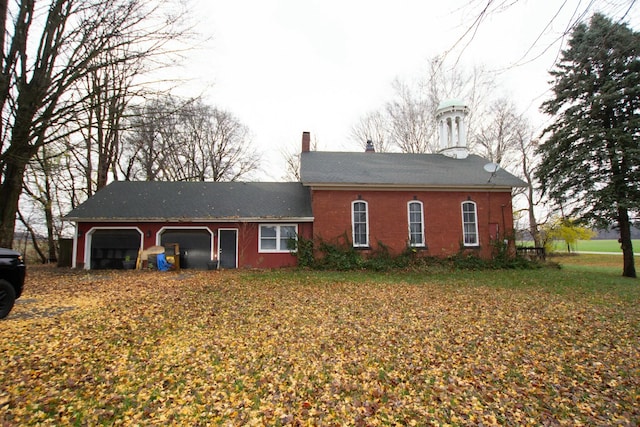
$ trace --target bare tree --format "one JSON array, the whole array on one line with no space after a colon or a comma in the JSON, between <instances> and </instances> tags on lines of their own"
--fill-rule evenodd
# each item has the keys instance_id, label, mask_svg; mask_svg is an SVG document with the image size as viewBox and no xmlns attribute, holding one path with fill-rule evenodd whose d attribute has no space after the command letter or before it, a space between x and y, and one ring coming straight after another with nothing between
<instances>
[{"instance_id":1,"label":"bare tree","mask_svg":"<svg viewBox=\"0 0 640 427\"><path fill-rule=\"evenodd\" d=\"M252 147L249 129L228 111L209 106L196 99L184 100L170 95L153 100L149 105L134 108L131 117L131 128L121 157L120 168L126 179L190 181L235 181L248 178L259 167L259 155Z\"/></svg>"},{"instance_id":2,"label":"bare tree","mask_svg":"<svg viewBox=\"0 0 640 427\"><path fill-rule=\"evenodd\" d=\"M87 166L91 159L91 151L82 149L87 146L87 141L82 141L78 144L72 143L70 139L71 135L67 135L57 141L62 147L62 153L60 157L61 166L59 174L65 178L58 179L56 185L60 193L65 195L64 199L68 200L68 208L73 209L89 197L89 192L92 187L87 183L92 181L91 167Z\"/></svg>"},{"instance_id":3,"label":"bare tree","mask_svg":"<svg viewBox=\"0 0 640 427\"><path fill-rule=\"evenodd\" d=\"M501 98L494 101L489 107L488 112L472 139L472 149L483 157L504 167L508 167L510 163L521 160L514 157L521 145L526 126L524 119L517 111L513 103L508 98Z\"/></svg>"},{"instance_id":4,"label":"bare tree","mask_svg":"<svg viewBox=\"0 0 640 427\"><path fill-rule=\"evenodd\" d=\"M368 141L372 142L376 152L387 152L392 151L391 136L388 127L388 122L383 111L378 110L367 114L356 125L352 126L351 133L351 139L355 141L365 150Z\"/></svg>"},{"instance_id":5,"label":"bare tree","mask_svg":"<svg viewBox=\"0 0 640 427\"><path fill-rule=\"evenodd\" d=\"M87 189L87 195L91 196L94 192L106 186L110 172L117 180L117 171L116 166L121 147L121 137L125 112L128 105L134 97L141 95L140 89L134 87L133 81L136 76L144 71L145 62L143 57L134 57L120 50L131 48L123 44L119 49L108 50L104 52L97 58L97 62L107 64L106 66L97 67L86 74L76 85L78 95L83 97L79 110L75 118L75 123L81 135L84 149L84 173ZM118 62L117 57L132 57L126 62Z\"/></svg>"},{"instance_id":6,"label":"bare tree","mask_svg":"<svg viewBox=\"0 0 640 427\"><path fill-rule=\"evenodd\" d=\"M539 159L536 153L537 141L534 137L534 132L528 121L516 108L512 101L507 98L499 98L490 105L487 113L473 137L472 150L490 161L498 164L526 182L527 186L521 189L516 189L514 195L523 198L525 206L521 211L526 212L527 229L538 247L542 246L542 240L540 234L538 212L543 196L538 184L534 176L534 172L539 163Z\"/></svg>"},{"instance_id":7,"label":"bare tree","mask_svg":"<svg viewBox=\"0 0 640 427\"><path fill-rule=\"evenodd\" d=\"M179 112L189 100L185 101L168 95L155 97L141 105L135 105L130 107L128 115L128 131L124 134L119 166L121 172L126 180L143 180L148 181L167 180L171 178L165 175L173 148L181 143L182 136L179 126Z\"/></svg>"},{"instance_id":8,"label":"bare tree","mask_svg":"<svg viewBox=\"0 0 640 427\"><path fill-rule=\"evenodd\" d=\"M282 178L284 181L291 182L297 182L301 181L300 168L301 157L300 144L298 143L292 145L293 149L282 149L280 152L285 161L285 172ZM314 151L318 150L319 142L317 136L314 134L309 136L311 137L309 151Z\"/></svg>"},{"instance_id":9,"label":"bare tree","mask_svg":"<svg viewBox=\"0 0 640 427\"><path fill-rule=\"evenodd\" d=\"M436 125L434 119L434 109L420 92L414 90L407 84L396 79L393 83L393 87L396 93L395 99L387 103L386 112L389 119L389 128L392 141L402 151L408 153L423 153L434 151L434 136L436 132Z\"/></svg>"},{"instance_id":10,"label":"bare tree","mask_svg":"<svg viewBox=\"0 0 640 427\"><path fill-rule=\"evenodd\" d=\"M151 3L139 0L51 0L44 4L31 0L18 0L9 7L8 1L0 2L0 44L3 50L0 66L0 110L3 116L0 125L0 201L0 246L12 246L16 217L26 166L41 147L62 136L59 132L82 100L70 94L76 84L90 73L117 63L127 62L133 58L153 56L165 51L164 46L174 38L178 15L174 8L167 8L163 19L158 19L167 1ZM110 51L114 55L104 55Z\"/></svg>"},{"instance_id":11,"label":"bare tree","mask_svg":"<svg viewBox=\"0 0 640 427\"><path fill-rule=\"evenodd\" d=\"M436 152L438 148L435 114L441 102L448 99L455 98L463 100L470 107L470 113L467 119L468 133L473 135L476 124L476 117L482 117L482 112L489 101L494 85L493 78L480 67L473 67L469 72L461 67L448 67L439 56L430 60L425 75L414 83L397 79L393 81L394 98L387 102L383 108L362 118L358 124L353 126L352 138L360 138L365 135L376 135L385 142L381 151L390 151L387 147L393 147L403 152L414 153ZM375 136L372 139L376 143Z\"/></svg>"},{"instance_id":12,"label":"bare tree","mask_svg":"<svg viewBox=\"0 0 640 427\"><path fill-rule=\"evenodd\" d=\"M534 242L536 247L543 247L544 245L540 229L540 225L546 221L541 221L536 210L543 200L543 193L539 190L534 174L538 159L536 152L538 141L532 138L532 133L523 128L518 134L518 143L517 148L519 152L519 158L521 159L519 176L523 178L527 185L521 194L525 196L529 232ZM545 212L548 216L549 211Z\"/></svg>"},{"instance_id":13,"label":"bare tree","mask_svg":"<svg viewBox=\"0 0 640 427\"><path fill-rule=\"evenodd\" d=\"M186 180L236 181L248 176L258 168L259 157L251 145L250 133L248 128L244 125L230 112L198 102L196 102L183 111L184 123L186 127L185 131L187 135L186 142L183 146L187 151L183 152L185 163L190 169L183 178Z\"/></svg>"},{"instance_id":14,"label":"bare tree","mask_svg":"<svg viewBox=\"0 0 640 427\"><path fill-rule=\"evenodd\" d=\"M285 161L285 172L282 179L288 182L301 182L300 167L300 152L293 152L282 148L281 153Z\"/></svg>"},{"instance_id":15,"label":"bare tree","mask_svg":"<svg viewBox=\"0 0 640 427\"><path fill-rule=\"evenodd\" d=\"M27 178L24 182L24 191L30 198L34 202L32 207L39 210L44 214L47 242L47 250L48 254L46 257L42 256L42 263L48 261L53 262L57 261L57 243L59 236L59 224L57 220L60 216L58 211L55 211L57 192L55 186L55 178L60 172L60 153L49 149L53 144L48 145L43 145L29 164ZM37 232L34 227L24 221L24 217L21 213L19 216L25 226L34 238L34 245L39 253L44 253L39 249L39 245L35 237Z\"/></svg>"},{"instance_id":16,"label":"bare tree","mask_svg":"<svg viewBox=\"0 0 640 427\"><path fill-rule=\"evenodd\" d=\"M446 62L444 56L433 57L429 62L427 75L421 84L421 89L425 93L434 116L441 102L451 99L458 99L464 102L469 109L469 113L465 120L467 127L467 135L473 135L484 120L497 88L492 74L487 72L483 66L477 65L467 69L459 64L450 65ZM470 141L471 149L474 141Z\"/></svg>"},{"instance_id":17,"label":"bare tree","mask_svg":"<svg viewBox=\"0 0 640 427\"><path fill-rule=\"evenodd\" d=\"M519 66L536 60L550 50L557 49L558 53L568 37L578 25L588 19L593 13L598 12L611 17L618 21L624 21L631 11L637 4L637 0L620 0L592 1L572 3L567 1L558 2L549 8L549 18L547 22L543 22L537 34L518 59L511 61L513 66ZM456 64L468 46L472 44L481 28L490 17L521 6L526 2L522 0L469 0L465 7L473 18L469 24L465 27L463 32L447 52L445 56L459 48L458 57L454 60ZM562 31L554 30L558 28ZM567 20L558 22L563 19Z\"/></svg>"},{"instance_id":18,"label":"bare tree","mask_svg":"<svg viewBox=\"0 0 640 427\"><path fill-rule=\"evenodd\" d=\"M26 240L28 235L31 240L31 244L42 264L45 264L47 261L47 257L43 249L40 244L40 240L38 237L38 232L30 225L35 222L32 217L26 217L19 209L17 213L20 221L25 228L26 231L25 236L25 240L23 252L26 254L27 250Z\"/></svg>"}]
</instances>

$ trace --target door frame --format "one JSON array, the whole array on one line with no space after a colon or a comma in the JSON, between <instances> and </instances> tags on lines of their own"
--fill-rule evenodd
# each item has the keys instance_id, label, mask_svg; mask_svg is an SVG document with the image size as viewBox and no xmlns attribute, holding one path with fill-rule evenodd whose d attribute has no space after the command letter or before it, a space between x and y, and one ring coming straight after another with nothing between
<instances>
[{"instance_id":1,"label":"door frame","mask_svg":"<svg viewBox=\"0 0 640 427\"><path fill-rule=\"evenodd\" d=\"M222 268L221 263L220 251L221 247L221 239L222 231L231 231L235 232L235 267L232 268L238 268L238 242L239 228L219 228L217 231L218 238L217 251L217 257L219 265L219 268Z\"/></svg>"}]
</instances>

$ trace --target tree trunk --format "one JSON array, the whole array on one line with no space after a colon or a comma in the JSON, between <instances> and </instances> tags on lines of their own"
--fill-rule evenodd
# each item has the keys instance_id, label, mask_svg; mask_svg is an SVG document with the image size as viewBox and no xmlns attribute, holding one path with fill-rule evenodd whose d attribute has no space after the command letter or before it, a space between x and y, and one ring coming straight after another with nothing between
<instances>
[{"instance_id":1,"label":"tree trunk","mask_svg":"<svg viewBox=\"0 0 640 427\"><path fill-rule=\"evenodd\" d=\"M8 156L3 177L3 181L0 185L0 199L3 203L0 203L0 247L12 248L14 239L15 225L19 199L22 191L22 183L26 165L26 154L24 160L12 156Z\"/></svg>"},{"instance_id":2,"label":"tree trunk","mask_svg":"<svg viewBox=\"0 0 640 427\"><path fill-rule=\"evenodd\" d=\"M54 218L51 204L51 200L48 200L45 209L45 214L47 230L48 248L48 262L53 263L57 263L57 249L56 244L57 240L55 234L54 222Z\"/></svg>"},{"instance_id":3,"label":"tree trunk","mask_svg":"<svg viewBox=\"0 0 640 427\"><path fill-rule=\"evenodd\" d=\"M634 257L631 235L631 229L627 208L618 207L618 223L620 231L620 241L623 254L623 276L626 277L636 278L635 262Z\"/></svg>"},{"instance_id":4,"label":"tree trunk","mask_svg":"<svg viewBox=\"0 0 640 427\"><path fill-rule=\"evenodd\" d=\"M31 144L31 129L34 116L40 101L34 101L39 95L39 89L37 84L25 84L17 99L14 123L9 147L4 154L4 171L3 180L0 184L0 224L0 246L12 248L15 229L16 216L18 211L19 199L23 189L23 181L27 165L37 152L38 148L37 143Z\"/></svg>"},{"instance_id":5,"label":"tree trunk","mask_svg":"<svg viewBox=\"0 0 640 427\"><path fill-rule=\"evenodd\" d=\"M46 264L46 257L39 245L37 237L34 229L30 225L28 221L23 216L18 209L18 215L21 221L27 230L31 238L32 244L34 249L37 253L39 257L42 264ZM26 240L26 236L25 239L25 243L23 251L22 250L23 256L27 251Z\"/></svg>"},{"instance_id":6,"label":"tree trunk","mask_svg":"<svg viewBox=\"0 0 640 427\"><path fill-rule=\"evenodd\" d=\"M541 237L538 223L535 215L533 199L534 196L533 191L533 186L529 184L528 193L528 201L529 205L527 211L528 211L529 225L529 229L533 239L535 247L543 247L544 245Z\"/></svg>"}]
</instances>

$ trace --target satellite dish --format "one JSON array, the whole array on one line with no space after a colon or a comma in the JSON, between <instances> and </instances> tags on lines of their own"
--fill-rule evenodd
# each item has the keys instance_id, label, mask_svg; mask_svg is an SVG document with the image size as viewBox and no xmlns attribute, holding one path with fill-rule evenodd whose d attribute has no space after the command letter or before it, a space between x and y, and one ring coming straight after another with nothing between
<instances>
[{"instance_id":1,"label":"satellite dish","mask_svg":"<svg viewBox=\"0 0 640 427\"><path fill-rule=\"evenodd\" d=\"M498 171L500 167L499 164L497 164L492 162L487 164L483 167L485 171L489 173L494 174Z\"/></svg>"}]
</instances>

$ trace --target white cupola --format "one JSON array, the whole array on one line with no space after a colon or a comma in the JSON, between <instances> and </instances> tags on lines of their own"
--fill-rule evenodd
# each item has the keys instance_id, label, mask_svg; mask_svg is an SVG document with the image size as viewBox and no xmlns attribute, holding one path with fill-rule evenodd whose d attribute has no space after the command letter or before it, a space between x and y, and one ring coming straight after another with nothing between
<instances>
[{"instance_id":1,"label":"white cupola","mask_svg":"<svg viewBox=\"0 0 640 427\"><path fill-rule=\"evenodd\" d=\"M463 101L456 99L450 99L440 103L436 112L436 120L439 132L439 153L455 158L465 159L468 155L466 128L466 118L470 110Z\"/></svg>"}]
</instances>

